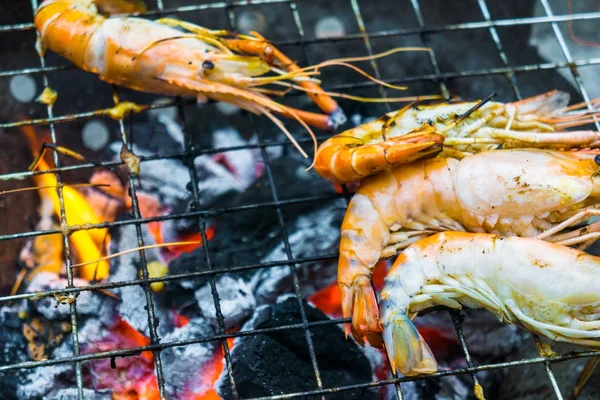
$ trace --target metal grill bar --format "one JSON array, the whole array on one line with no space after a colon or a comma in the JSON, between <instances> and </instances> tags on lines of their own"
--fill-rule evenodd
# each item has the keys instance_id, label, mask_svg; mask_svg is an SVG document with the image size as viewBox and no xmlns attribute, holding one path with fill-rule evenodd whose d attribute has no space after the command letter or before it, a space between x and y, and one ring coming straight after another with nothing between
<instances>
[{"instance_id":1,"label":"metal grill bar","mask_svg":"<svg viewBox=\"0 0 600 400\"><path fill-rule=\"evenodd\" d=\"M73 349L73 353L75 358L80 355L80 347L78 337L78 322L76 306L76 299L69 305L71 318L71 334ZM62 232L63 242L63 252L66 265L68 289L74 287L73 280L73 272L71 268L70 246L68 234ZM60 225L68 225L65 208L61 173L57 171L55 174L58 185L56 189L59 201L60 209ZM83 382L81 362L75 360L75 371L78 396L81 400L83 397ZM49 123L52 145L57 145L56 133L54 123ZM60 168L60 161L57 152L53 152L53 161L56 166ZM48 119L52 119L53 115L52 106L47 104L46 110ZM32 14L34 17L38 5L36 0L31 0ZM45 72L42 76L44 87L49 87L49 81ZM39 53L39 59L41 68L45 68L45 58Z\"/></svg>"},{"instance_id":2,"label":"metal grill bar","mask_svg":"<svg viewBox=\"0 0 600 400\"><path fill-rule=\"evenodd\" d=\"M142 351L152 351L155 356L155 370L161 398L165 398L165 386L160 355L161 351L168 348L208 342L218 342L222 345L234 397L239 398L233 375L233 368L227 339L297 329L302 330L305 334L317 386L317 390L259 398L266 400L320 396L364 388L396 385L398 396L402 400L400 383L469 373L477 384L476 372L533 364L543 364L558 398L563 399L551 368L552 364L578 358L597 356L597 352L576 352L554 357L544 357L478 366L473 365L462 330L462 321L456 314L452 314L456 330L468 367L439 372L430 376L411 378L406 377L333 388L323 388L310 330L315 327L347 323L349 318L308 323L302 301L302 293L296 269L297 265L308 262L325 261L337 258L337 254L308 258L294 258L287 234L288 230L283 218L282 206L310 201L321 201L340 197L336 195L317 196L280 200L273 177L271 163L266 148L272 146L288 145L287 140L265 142L253 116L255 131L259 139L259 144L224 148L195 148L190 137L186 135L185 152L164 156L140 157L142 163L152 160L170 158L182 160L188 167L191 182L198 181L193 165L196 156L257 147L262 152L273 201L219 209L199 210L199 195L197 186L192 185L195 211L152 218L141 218L135 188L136 179L130 173L129 180L135 219L72 229L68 232L60 229L1 235L0 240L23 238L55 233L63 234L65 260L67 264L68 288L37 293L0 297L0 304L10 301L71 294L130 286L142 286L146 297L151 344L143 347L81 355L79 351L76 302L70 305L74 356L36 362L23 362L0 367L1 372L71 363L75 365L79 399L83 399L82 363L93 360L135 355ZM227 13L232 29L235 29L235 9L248 5L289 4L300 39L281 41L276 45L289 45L300 44L306 57L311 62L306 45L311 44L363 40L368 55L373 55L369 39L419 34L423 42L427 44L427 34L488 28L503 67L466 71L441 72L434 52L430 53L434 73L391 80L390 84L423 81L436 81L445 97L449 95L445 81L456 78L505 74L516 98L521 99L516 75L521 72L569 68L587 105L591 109L590 99L578 72L578 67L600 64L600 58L573 60L559 27L560 22L600 19L600 12L582 13L555 16L547 0L540 0L547 16L496 20L492 19L485 0L477 0L485 21L435 26L427 26L423 19L418 0L410 0L419 28L367 32L361 14L358 0L349 0L361 32L337 38L307 39L296 4L304 0L260 0L228 1L165 9L162 0L156 0L157 9L142 14L148 16L162 16L166 14L197 12L222 9ZM204 271L153 278L149 278L144 250L139 251L142 262L142 278L125 282L98 283L80 287L73 286L68 235L76 230L135 225L139 245L143 246L141 226L149 222L191 217L197 218L199 231L204 243L203 250L208 269ZM302 323L233 333L226 333L215 278L222 274L288 265L292 272L294 287L302 318ZM254 264L228 268L225 272L214 269L211 261L210 244L206 236L205 217L267 207L274 209L283 235L286 259L275 262ZM208 277L215 306L219 331L217 335L164 343L159 340L150 283ZM496 28L539 24L550 23L565 57L565 62L510 66ZM56 145L55 124L90 118L104 114L99 110L55 117L48 106L46 118L0 124L0 129L31 125L48 125L51 131L52 143ZM23 74L41 74L45 86L48 86L48 73L72 69L72 65L46 66L44 58L40 56L40 67L6 71L0 71L0 79ZM57 154L53 154L57 168L47 172L55 174L60 184L62 172L94 167L90 163L61 168ZM329 90L355 90L359 88L371 87L375 84L369 81L328 87ZM24 23L0 26L0 33L31 30L34 24ZM184 101L178 99L169 104L148 106L148 110L177 105L181 118L185 122ZM61 223L66 220L61 186L57 187L61 208ZM123 145L131 145L127 140L124 120L119 120ZM376 77L381 78L375 61L371 63ZM19 174L24 177L39 174L39 171ZM107 166L119 165L119 162L103 162ZM31 0L33 10L37 9L37 0ZM309 139L298 141L309 144Z\"/></svg>"},{"instance_id":3,"label":"metal grill bar","mask_svg":"<svg viewBox=\"0 0 600 400\"><path fill-rule=\"evenodd\" d=\"M488 21L469 22L457 24L450 24L442 26L428 26L416 29L398 29L390 30L369 32L371 38L389 37L402 35L424 33L436 33L450 31L466 30L488 28L496 26L507 27L521 25L530 25L554 22L561 22L600 19L600 12L590 12L588 13L574 13L570 15L564 15L540 17L529 17ZM220 9L228 7L228 2L213 3L179 7L164 9L162 13L169 14L182 14L207 10L212 9ZM344 41L349 40L362 39L362 34L349 34L341 37L331 38L323 38L308 40L306 44ZM235 6L288 3L290 4L297 3L299 0L275 0L257 1L247 0L249 1L233 2L230 5ZM0 25L0 33L15 31L32 30L35 26L31 23L24 23L22 24ZM158 9L144 13L131 14L131 15L152 17L159 14ZM279 41L275 44L283 45L301 44L300 41L294 40ZM310 2L310 0L300 0L302 2Z\"/></svg>"}]
</instances>

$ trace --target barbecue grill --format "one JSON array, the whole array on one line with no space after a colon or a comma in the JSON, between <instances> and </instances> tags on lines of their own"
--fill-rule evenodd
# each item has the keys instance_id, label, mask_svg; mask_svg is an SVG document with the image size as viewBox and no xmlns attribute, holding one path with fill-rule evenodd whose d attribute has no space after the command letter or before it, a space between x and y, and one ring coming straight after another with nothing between
<instances>
[{"instance_id":1,"label":"barbecue grill","mask_svg":"<svg viewBox=\"0 0 600 400\"><path fill-rule=\"evenodd\" d=\"M264 173L270 186L272 200L229 207L202 207L197 184L191 185L191 209L159 217L142 218L136 193L136 177L129 175L134 218L101 224L94 228L113 228L129 225L135 227L138 246L145 246L142 226L152 222L192 218L203 242L202 251L207 270L150 278L145 250L140 251L142 277L133 280L75 286L71 266L68 232L59 229L3 234L0 240L14 240L59 233L63 238L68 288L0 297L1 304L27 299L75 295L85 292L136 286L141 287L145 294L150 344L140 347L85 354L81 353L78 332L77 300L69 304L73 355L39 361L24 361L0 366L0 373L66 364L74 365L78 399L84 399L84 364L92 360L130 357L147 350L153 353L156 380L162 398L167 398L161 353L166 349L210 342L218 343L223 349L225 367L233 398L243 398L237 391L228 339L291 330L301 331L306 341L314 374L315 390L279 394L259 399L320 398L359 389L393 386L398 399L403 399L403 387L406 382L435 380L445 376L471 375L474 385L478 385L478 373L535 364L542 365L556 397L563 400L569 388L560 388L551 367L557 363L579 358L591 358L596 352L578 351L555 356L538 357L479 365L473 364L462 327L463 317L457 313L450 313L467 367L444 370L433 375L415 378L401 377L343 386L324 387L314 345L319 338L310 331L325 325L339 325L349 321L341 319L309 322L303 299L305 295L296 267L300 264L336 261L337 254L298 258L294 256L288 235L289 229L284 215L286 206L350 197L347 191L341 194L316 194L283 199L274 180L269 148L290 146L282 136L267 134L261 117L241 116L247 129L256 132L258 143L224 148L198 144L191 134L186 137L185 150L179 154L140 156L142 165L165 158L181 160L188 168L190 181L197 183L199 179L194 169L194 157L247 149L259 149L265 163ZM533 16L533 1L520 6L510 6L483 0L453 2L457 9L452 15L430 15L439 4L429 0L409 0L371 3L358 0L345 0L322 2L307 0L267 0L208 2L173 0L155 0L143 16L150 18L169 16L202 24L208 18L224 22L223 28L238 30L239 14L250 11L268 14L273 8L287 15L273 30L267 25L261 32L306 65L339 55L369 55L405 43L415 43L433 48L433 52L408 61L401 71L413 71L409 76L398 72L398 63L406 62L406 58L373 60L365 64L377 78L396 84L407 84L415 94L441 94L447 98L453 95L485 97L494 89L502 100L514 100L533 95L531 82L541 78L541 90L565 89L582 98L591 109L590 95L579 70L600 64L600 58L575 59L572 55L573 43L562 28L571 21L575 27L600 19L600 11L578 7L571 13L555 13L552 0L538 0L544 15ZM230 273L282 267L289 267L293 281L293 290L301 315L301 323L239 332L227 332L216 282L219 277ZM220 268L214 266L207 230L208 218L261 209L273 209L281 232L286 258L278 261ZM218 334L170 342L160 341L153 295L149 284L199 278L208 279L218 324ZM7 118L0 126L7 134L12 129L30 125L48 127L53 144L67 146L71 139L63 139L56 133L59 127L88 120L101 114L89 105L107 108L110 104L91 99L82 109L77 109L82 103L61 107L45 107L34 110L28 119ZM5 53L1 64L0 79L7 80L13 76L28 75L57 90L59 98L66 96L57 81L64 80L74 67L51 55L38 58L39 65L19 64L22 59ZM518 32L539 25L549 26L561 51L561 61L541 60L532 63L529 55L521 55L510 39ZM35 38L31 16L39 1L21 1L15 13L7 12L0 27L0 43L10 37ZM317 5L329 14L354 25L336 37L315 37L309 30L320 15L310 8ZM324 72L324 88L336 92L390 94L372 82L354 78L350 82L336 78L332 73ZM154 103L148 111L176 107L179 118L185 122L195 118L189 112L194 102L174 99L168 103ZM122 142L131 150L135 140L136 118L129 116L117 122ZM482 49L497 59L486 64L470 65L462 59L467 46ZM65 174L92 169L94 165L86 162L68 166L55 154L56 169L52 170L61 184ZM62 190L58 187L62 220L66 220ZM110 96L112 88L99 80L95 85ZM411 21L407 24L385 24L396 18ZM393 107L377 105L372 115ZM102 162L106 166L118 166L119 161ZM310 140L305 137L299 143L310 147ZM569 71L570 77L564 78L558 71ZM26 42L32 53L35 42ZM207 112L217 114L212 104ZM357 110L343 103L345 110ZM211 127L226 120L221 117ZM485 36L483 45L476 41ZM320 142L328 136L319 135ZM473 38L471 42L456 42ZM124 90L114 89L119 95Z\"/></svg>"}]
</instances>

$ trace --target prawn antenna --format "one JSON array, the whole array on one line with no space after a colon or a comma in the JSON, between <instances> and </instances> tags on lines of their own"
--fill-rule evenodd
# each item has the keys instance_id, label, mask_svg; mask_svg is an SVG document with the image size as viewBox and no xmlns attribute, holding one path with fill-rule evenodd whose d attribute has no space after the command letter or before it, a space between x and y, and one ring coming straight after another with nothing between
<instances>
[{"instance_id":1,"label":"prawn antenna","mask_svg":"<svg viewBox=\"0 0 600 400\"><path fill-rule=\"evenodd\" d=\"M489 95L480 101L468 110L463 114L459 116L450 124L444 129L444 133L445 132L453 128L462 121L469 116L493 99L496 95L496 91L494 91Z\"/></svg>"}]
</instances>

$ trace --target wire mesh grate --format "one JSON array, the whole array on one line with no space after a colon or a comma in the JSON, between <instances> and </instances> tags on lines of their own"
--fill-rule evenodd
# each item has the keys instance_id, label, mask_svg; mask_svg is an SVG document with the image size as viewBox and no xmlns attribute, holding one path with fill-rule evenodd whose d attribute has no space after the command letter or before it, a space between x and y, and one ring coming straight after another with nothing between
<instances>
[{"instance_id":1,"label":"wire mesh grate","mask_svg":"<svg viewBox=\"0 0 600 400\"><path fill-rule=\"evenodd\" d=\"M192 163L197 156L247 149L260 149L271 189L272 201L231 207L200 209L200 196L197 185L192 185L194 211L142 219L139 207L134 176L129 176L134 219L88 226L0 235L1 241L61 233L63 237L68 286L64 289L0 297L0 305L17 300L66 295L139 285L145 292L150 340L147 346L88 354L80 354L77 330L78 325L77 302L70 304L74 356L38 361L29 361L0 366L0 372L64 364L75 364L78 398L83 399L82 363L92 360L131 356L144 351L153 351L157 383L161 397L165 398L165 382L162 369L161 352L168 348L217 341L223 347L228 375L234 397L240 398L232 371L232 362L227 339L295 329L304 331L317 390L259 398L267 400L320 396L358 389L394 385L399 399L403 399L401 383L469 373L476 385L478 372L535 364L543 364L557 399L563 398L551 368L554 363L593 356L595 352L574 352L558 356L540 357L482 365L473 364L462 329L462 316L451 312L457 335L468 367L441 371L432 375L413 378L402 377L340 387L324 388L310 330L316 327L339 324L350 321L339 319L309 323L302 301L303 291L298 278L296 266L309 262L337 260L337 253L310 258L294 257L282 208L288 205L309 202L321 203L344 195L323 195L284 199L280 197L273 178L271 160L266 148L289 144L284 140L266 140L254 115L253 126L259 140L257 144L221 148L196 146L187 134L184 152L165 156L140 156L141 164L159 159L171 158L183 161L187 165L191 182L199 182ZM305 58L311 62L310 46L324 44L363 43L366 54L373 55L372 40L417 35L423 44L427 47L429 35L450 32L487 30L502 66L464 70L444 71L435 52L428 53L433 72L391 79L382 78L377 61L370 61L374 76L396 85L424 81L433 83L446 98L452 93L446 82L453 79L504 75L515 99L523 99L518 82L519 74L569 69L584 100L591 110L590 96L579 74L579 68L600 64L600 58L573 59L558 23L600 19L600 11L556 16L547 0L539 0L546 16L499 19L493 19L486 0L475 0L484 20L440 25L426 24L423 14L424 10L419 0L409 0L417 27L369 31L365 26L359 0L347 0L360 31L333 38L308 38L298 4L310 6L311 0L257 0L216 2L177 7L165 7L162 0L156 0L156 8L142 14L148 17L176 16L184 20L194 14L217 10L224 13L231 29L236 30L236 12L249 6L283 5L288 7L293 17L296 38L276 41L279 46L300 46ZM145 246L141 229L144 224L171 219L196 218L198 231L204 243L208 243L206 218L240 211L239 210L274 209L282 233L286 259L275 262L250 264L218 270L212 267L210 246L203 246L207 270L150 279L144 250L138 251L142 264L142 278L123 282L97 283L74 287L68 235L82 229L110 228L127 225L135 225L139 247ZM289 266L303 323L231 333L227 334L215 279L222 274L276 267ZM218 334L186 340L160 342L150 284L196 278L208 277L218 322ZM497 29L550 23L566 61L511 65ZM58 146L55 125L89 119L103 114L102 110L55 115L51 107L47 107L46 117L0 123L0 130L30 125L44 125L49 127L53 144ZM73 69L71 64L48 66L44 57L39 57L39 66L0 71L0 79L20 75L41 75L45 87L51 86L52 74ZM324 85L330 91L353 91L372 88L377 84L369 81ZM84 163L73 166L62 166L56 153L54 159L56 168L46 172L55 174L60 185L64 172L93 168L94 164ZM145 111L176 106L182 121L186 119L185 106L194 102L177 99L169 103L149 106ZM34 30L33 23L16 23L0 26L0 34ZM132 147L126 128L134 129L133 119L118 121L123 144ZM58 187L62 223L66 218L62 188ZM23 7L37 8L38 0L23 1ZM41 172L22 172L19 177L35 176ZM117 166L119 162L101 162L106 166ZM309 139L300 139L298 143L309 144ZM117 99L119 89L113 88ZM384 96L386 90L378 87Z\"/></svg>"}]
</instances>

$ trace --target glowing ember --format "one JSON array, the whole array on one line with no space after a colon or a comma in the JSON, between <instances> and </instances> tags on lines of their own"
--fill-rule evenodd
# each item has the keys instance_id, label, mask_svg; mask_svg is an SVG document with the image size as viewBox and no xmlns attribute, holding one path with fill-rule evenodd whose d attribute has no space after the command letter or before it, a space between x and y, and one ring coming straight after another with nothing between
<instances>
[{"instance_id":1,"label":"glowing ember","mask_svg":"<svg viewBox=\"0 0 600 400\"><path fill-rule=\"evenodd\" d=\"M154 372L154 355L150 352L146 351L137 356L121 358L92 360L90 364L92 383L95 390L108 389L113 390L113 399L124 400L152 400L160 398ZM95 343L83 346L82 353L87 354L109 351L126 348L132 348L149 345L150 340L132 327L122 319L118 319L117 323L110 329L110 334Z\"/></svg>"}]
</instances>

